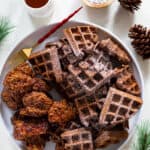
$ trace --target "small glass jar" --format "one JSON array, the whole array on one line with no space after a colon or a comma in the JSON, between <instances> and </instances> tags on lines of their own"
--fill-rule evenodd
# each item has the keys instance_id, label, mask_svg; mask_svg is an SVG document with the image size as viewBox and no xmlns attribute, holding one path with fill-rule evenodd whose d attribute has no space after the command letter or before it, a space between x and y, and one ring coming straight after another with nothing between
<instances>
[{"instance_id":1,"label":"small glass jar","mask_svg":"<svg viewBox=\"0 0 150 150\"><path fill-rule=\"evenodd\" d=\"M24 0L25 6L27 9L27 10L31 16L39 18L44 18L52 15L53 11L54 6L53 8L54 3L53 5L53 0L47 0L47 2L41 6L39 4L39 8L37 4L37 7L34 7L34 4L32 7L32 3L28 3L27 0ZM33 0L35 1L37 0Z\"/></svg>"}]
</instances>

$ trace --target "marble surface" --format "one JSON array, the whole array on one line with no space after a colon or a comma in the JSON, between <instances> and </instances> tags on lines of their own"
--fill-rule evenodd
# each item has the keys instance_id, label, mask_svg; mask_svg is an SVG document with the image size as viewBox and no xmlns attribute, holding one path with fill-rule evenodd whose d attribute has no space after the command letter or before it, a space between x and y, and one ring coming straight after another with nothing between
<instances>
[{"instance_id":1,"label":"marble surface","mask_svg":"<svg viewBox=\"0 0 150 150\"><path fill-rule=\"evenodd\" d=\"M58 0L54 0L54 11L52 16L48 18L44 19L36 19L29 16L23 4L23 0L0 0L0 16L8 16L15 27L14 30L8 38L4 42L0 47L0 71L4 63L5 63L6 59L18 42L19 42L25 37L32 32L44 25L50 24L50 23L58 21L65 17L75 9L81 5L84 5L84 9L77 15L73 19L82 21L89 21L102 26L106 28L118 36L131 50L131 51L136 57L139 63L140 67L142 71L145 84L144 95L144 105L142 109L141 120L150 119L150 108L149 110L150 102L150 60L146 60L144 61L135 53L130 44L130 41L127 34L130 27L131 26L136 23L138 24L142 24L145 26L150 27L150 21L149 23L150 15L150 0L144 0L140 10L134 14L132 14L120 7L118 2L116 0L110 7L101 9L96 9L90 8L85 6L81 0L64 0L66 1ZM17 150L17 149L11 140L8 133L3 125L0 119L0 147L4 150ZM129 148L125 147L124 149L126 150Z\"/></svg>"}]
</instances>

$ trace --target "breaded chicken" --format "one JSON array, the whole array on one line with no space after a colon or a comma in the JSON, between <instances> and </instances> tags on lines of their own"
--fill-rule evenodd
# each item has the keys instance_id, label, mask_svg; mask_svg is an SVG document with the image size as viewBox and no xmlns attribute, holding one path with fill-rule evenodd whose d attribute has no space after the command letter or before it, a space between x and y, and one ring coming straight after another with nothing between
<instances>
[{"instance_id":1,"label":"breaded chicken","mask_svg":"<svg viewBox=\"0 0 150 150\"><path fill-rule=\"evenodd\" d=\"M13 71L11 72L10 72L6 75L3 85L4 83L4 88L2 94L3 101L8 105L8 107L14 110L15 110L22 107L22 97L27 93L31 91L32 91L33 83L34 85L33 79L29 76L19 72Z\"/></svg>"},{"instance_id":2,"label":"breaded chicken","mask_svg":"<svg viewBox=\"0 0 150 150\"><path fill-rule=\"evenodd\" d=\"M14 135L15 139L20 140L26 140L24 139L29 138L33 136L37 136L42 135L47 133L48 127L48 122L43 120L33 120L33 119L29 121L18 120L14 122Z\"/></svg>"},{"instance_id":3,"label":"breaded chicken","mask_svg":"<svg viewBox=\"0 0 150 150\"><path fill-rule=\"evenodd\" d=\"M34 76L34 73L31 67L28 63L25 62L17 66L14 70L16 73L17 71L32 77Z\"/></svg>"},{"instance_id":4,"label":"breaded chicken","mask_svg":"<svg viewBox=\"0 0 150 150\"><path fill-rule=\"evenodd\" d=\"M7 105L10 109L15 110L17 110L18 106L18 105L15 98L14 97L9 90L5 89L4 88L1 94L3 100Z\"/></svg>"},{"instance_id":5,"label":"breaded chicken","mask_svg":"<svg viewBox=\"0 0 150 150\"><path fill-rule=\"evenodd\" d=\"M29 93L24 96L23 99L23 103L25 107L29 106L41 109L42 110L46 110L48 111L53 102L52 99L49 98L45 93L41 92L34 92L36 91Z\"/></svg>"},{"instance_id":6,"label":"breaded chicken","mask_svg":"<svg viewBox=\"0 0 150 150\"><path fill-rule=\"evenodd\" d=\"M53 103L48 112L48 119L50 123L59 123L57 124L61 125L69 121L75 116L75 112L74 110L71 106L67 104L66 100L61 100L63 101L57 101L53 102Z\"/></svg>"},{"instance_id":7,"label":"breaded chicken","mask_svg":"<svg viewBox=\"0 0 150 150\"><path fill-rule=\"evenodd\" d=\"M42 135L38 136L33 136L29 138L27 138L25 142L26 144L26 150L44 150L44 149L47 139Z\"/></svg>"},{"instance_id":8,"label":"breaded chicken","mask_svg":"<svg viewBox=\"0 0 150 150\"><path fill-rule=\"evenodd\" d=\"M33 83L34 83L32 78L29 76L20 72L11 71L13 72L9 72L6 76L4 82L3 81L4 87L5 87L11 91L16 92L14 93L18 92L18 94L23 94L31 91L32 89Z\"/></svg>"},{"instance_id":9,"label":"breaded chicken","mask_svg":"<svg viewBox=\"0 0 150 150\"><path fill-rule=\"evenodd\" d=\"M32 89L34 91L44 92L48 92L50 89L50 88L45 81L39 78L33 78L33 84L34 82Z\"/></svg>"},{"instance_id":10,"label":"breaded chicken","mask_svg":"<svg viewBox=\"0 0 150 150\"><path fill-rule=\"evenodd\" d=\"M20 115L23 116L37 117L41 117L48 114L48 111L43 109L43 110L38 108L32 107L25 107L27 108L23 108L19 110Z\"/></svg>"},{"instance_id":11,"label":"breaded chicken","mask_svg":"<svg viewBox=\"0 0 150 150\"><path fill-rule=\"evenodd\" d=\"M51 106L53 102L45 93L41 92L34 92L36 91L29 93L24 96L23 98L23 102L24 108L23 107L20 111L20 115L27 116L36 117L40 117L48 114L48 111Z\"/></svg>"},{"instance_id":12,"label":"breaded chicken","mask_svg":"<svg viewBox=\"0 0 150 150\"><path fill-rule=\"evenodd\" d=\"M3 83L4 85L4 89L2 93L2 96L4 103L5 101L8 106L8 107L14 110L15 110L22 107L22 98L25 94L30 92L33 91L37 91L48 92L50 88L48 86L45 81L41 80L43 79L36 78L32 78L33 74L32 70L28 64L26 63L24 63L15 68L14 70L9 72L6 76Z\"/></svg>"},{"instance_id":13,"label":"breaded chicken","mask_svg":"<svg viewBox=\"0 0 150 150\"><path fill-rule=\"evenodd\" d=\"M19 111L16 111L11 118L11 122L14 126L15 125L17 121L25 121L25 119L23 115L22 117L19 113Z\"/></svg>"}]
</instances>

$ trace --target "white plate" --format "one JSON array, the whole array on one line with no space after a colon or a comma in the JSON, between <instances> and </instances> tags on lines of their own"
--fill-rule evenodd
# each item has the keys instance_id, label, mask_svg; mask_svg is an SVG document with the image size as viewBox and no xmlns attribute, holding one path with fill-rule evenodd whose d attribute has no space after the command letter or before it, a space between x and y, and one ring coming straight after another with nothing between
<instances>
[{"instance_id":1,"label":"white plate","mask_svg":"<svg viewBox=\"0 0 150 150\"><path fill-rule=\"evenodd\" d=\"M62 27L54 34L38 47L35 51L41 50L43 49L46 42L49 41L54 41L62 37L63 37L63 31L62 33L63 28L79 25L88 24L95 26L99 29L99 35L100 39L110 38L117 42L119 45L127 51L132 59L132 62L131 62L134 69L134 73L137 80L140 86L142 93L142 99L143 97L143 80L142 75L140 69L136 60L133 56L129 49L120 41L118 37L117 37L109 31L97 25L91 23L83 22L71 21L67 23ZM56 24L51 24L51 25L43 27L29 35L29 36L20 42L12 52L6 61L6 62L2 70L0 78L0 92L1 92L3 87L2 82L4 78L8 71L9 71L20 62L20 57L17 52L23 48L31 47L36 40L37 40L43 35L51 28ZM10 136L11 136L12 140L16 145L17 148L18 146L18 149L22 149L22 143L15 140L14 139L12 134L13 132L13 127L11 124L10 119L12 115L13 112L9 109L7 107L2 101L1 99L1 113L0 117L2 117L3 122L8 131ZM129 131L129 135L128 139L117 144L109 146L110 147L103 149L106 150L112 150L121 149L126 145L129 140L140 117L140 110L135 116L131 118L129 124L130 128ZM50 142L48 142L48 143L45 150L54 150L54 144Z\"/></svg>"}]
</instances>

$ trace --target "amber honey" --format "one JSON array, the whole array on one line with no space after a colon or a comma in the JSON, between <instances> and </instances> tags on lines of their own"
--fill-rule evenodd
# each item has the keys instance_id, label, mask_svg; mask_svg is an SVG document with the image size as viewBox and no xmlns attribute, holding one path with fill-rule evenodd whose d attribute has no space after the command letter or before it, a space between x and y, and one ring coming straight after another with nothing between
<instances>
[{"instance_id":1,"label":"amber honey","mask_svg":"<svg viewBox=\"0 0 150 150\"><path fill-rule=\"evenodd\" d=\"M42 7L46 4L47 4L49 0L25 0L26 4L31 7L34 8L38 8Z\"/></svg>"}]
</instances>

